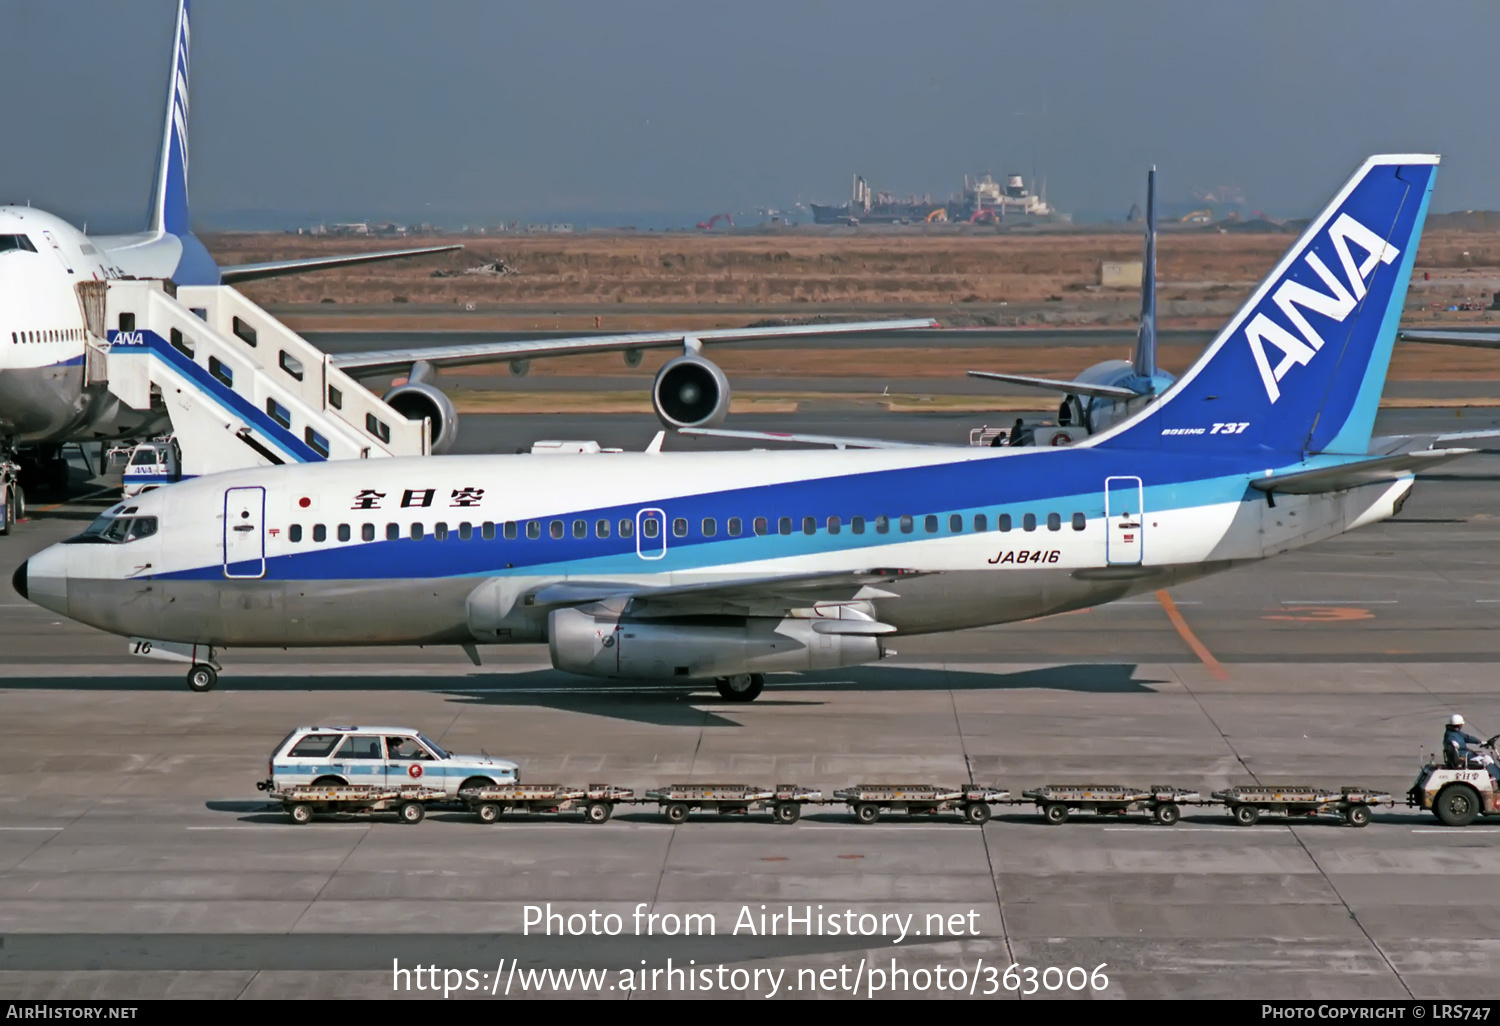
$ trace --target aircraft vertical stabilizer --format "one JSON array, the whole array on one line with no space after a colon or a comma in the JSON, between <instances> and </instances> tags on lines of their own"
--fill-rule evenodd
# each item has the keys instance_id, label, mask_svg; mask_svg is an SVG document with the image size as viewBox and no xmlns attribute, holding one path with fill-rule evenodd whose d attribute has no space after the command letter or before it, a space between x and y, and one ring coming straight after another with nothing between
<instances>
[{"instance_id":1,"label":"aircraft vertical stabilizer","mask_svg":"<svg viewBox=\"0 0 1500 1026\"><path fill-rule=\"evenodd\" d=\"M1152 379L1157 371L1156 303L1156 248L1155 181L1156 169L1153 165L1148 174L1148 186L1146 212L1146 229L1142 273L1142 306L1137 341L1132 360L1134 373L1141 378Z\"/></svg>"},{"instance_id":2,"label":"aircraft vertical stabilizer","mask_svg":"<svg viewBox=\"0 0 1500 1026\"><path fill-rule=\"evenodd\" d=\"M1257 449L1286 454L1319 453L1366 455L1439 160L1435 155L1401 154L1370 157L1312 223L1190 370L1153 405L1125 423L1084 444L1106 446L1192 449L1206 452Z\"/></svg>"},{"instance_id":3,"label":"aircraft vertical stabilizer","mask_svg":"<svg viewBox=\"0 0 1500 1026\"><path fill-rule=\"evenodd\" d=\"M189 6L187 0L181 0L177 18L172 62L168 85L166 110L149 227L153 233L183 236L190 233L187 180L188 168L189 61L190 37Z\"/></svg>"}]
</instances>

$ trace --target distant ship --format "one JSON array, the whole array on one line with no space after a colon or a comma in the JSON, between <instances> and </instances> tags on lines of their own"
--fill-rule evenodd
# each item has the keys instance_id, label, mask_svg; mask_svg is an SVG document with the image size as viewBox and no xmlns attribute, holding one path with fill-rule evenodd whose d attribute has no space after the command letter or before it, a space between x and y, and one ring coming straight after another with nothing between
<instances>
[{"instance_id":1,"label":"distant ship","mask_svg":"<svg viewBox=\"0 0 1500 1026\"><path fill-rule=\"evenodd\" d=\"M1070 217L1055 211L1042 196L1029 189L1020 173L1008 175L1004 186L987 174L980 178L971 179L965 175L963 193L945 202L935 202L930 197L897 199L889 192L873 193L863 177L854 175L850 202L838 206L810 204L815 224L906 223L965 222L1011 223L1068 222Z\"/></svg>"}]
</instances>

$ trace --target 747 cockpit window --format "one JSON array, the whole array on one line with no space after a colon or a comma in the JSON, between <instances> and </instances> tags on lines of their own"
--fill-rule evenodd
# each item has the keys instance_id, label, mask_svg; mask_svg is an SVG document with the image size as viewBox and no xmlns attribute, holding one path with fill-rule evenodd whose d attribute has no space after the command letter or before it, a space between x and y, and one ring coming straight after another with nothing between
<instances>
[{"instance_id":1,"label":"747 cockpit window","mask_svg":"<svg viewBox=\"0 0 1500 1026\"><path fill-rule=\"evenodd\" d=\"M0 253L14 250L18 251L37 252L34 246L26 235L20 234L0 234Z\"/></svg>"}]
</instances>

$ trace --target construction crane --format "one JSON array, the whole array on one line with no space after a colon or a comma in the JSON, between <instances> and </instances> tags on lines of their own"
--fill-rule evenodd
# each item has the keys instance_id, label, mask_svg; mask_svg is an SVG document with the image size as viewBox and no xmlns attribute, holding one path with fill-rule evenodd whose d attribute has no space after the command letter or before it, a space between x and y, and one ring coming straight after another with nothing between
<instances>
[{"instance_id":1,"label":"construction crane","mask_svg":"<svg viewBox=\"0 0 1500 1026\"><path fill-rule=\"evenodd\" d=\"M949 221L946 209L942 207L938 207L931 211L925 218L925 223L940 223Z\"/></svg>"},{"instance_id":2,"label":"construction crane","mask_svg":"<svg viewBox=\"0 0 1500 1026\"><path fill-rule=\"evenodd\" d=\"M707 221L701 221L697 223L696 228L704 230L712 230L721 220L727 223L728 227L733 228L733 218L728 212L716 214Z\"/></svg>"}]
</instances>

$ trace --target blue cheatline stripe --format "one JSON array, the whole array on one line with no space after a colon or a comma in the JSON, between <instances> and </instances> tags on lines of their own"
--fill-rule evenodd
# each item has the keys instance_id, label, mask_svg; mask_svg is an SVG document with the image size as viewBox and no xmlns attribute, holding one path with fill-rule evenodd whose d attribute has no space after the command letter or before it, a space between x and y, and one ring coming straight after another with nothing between
<instances>
[{"instance_id":1,"label":"blue cheatline stripe","mask_svg":"<svg viewBox=\"0 0 1500 1026\"><path fill-rule=\"evenodd\" d=\"M248 423L263 437L285 453L292 461L306 463L321 462L326 459L234 390L216 379L205 369L171 346L169 342L153 331L141 330L134 333L147 340L144 345L119 343L114 340L122 333L112 329L108 334L112 351L133 354L146 349L185 376L218 405Z\"/></svg>"}]
</instances>

